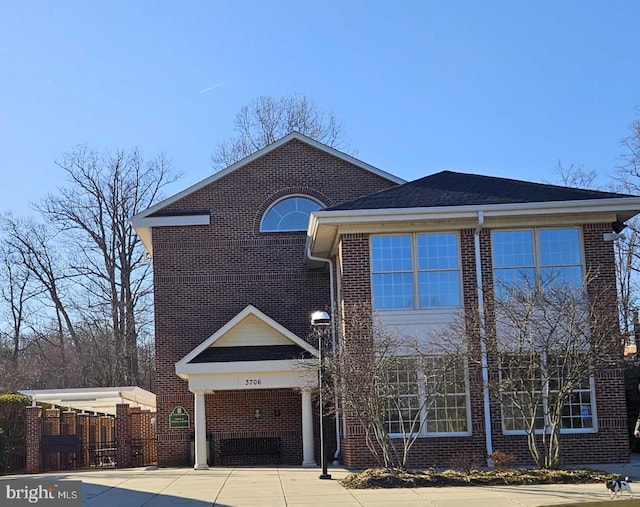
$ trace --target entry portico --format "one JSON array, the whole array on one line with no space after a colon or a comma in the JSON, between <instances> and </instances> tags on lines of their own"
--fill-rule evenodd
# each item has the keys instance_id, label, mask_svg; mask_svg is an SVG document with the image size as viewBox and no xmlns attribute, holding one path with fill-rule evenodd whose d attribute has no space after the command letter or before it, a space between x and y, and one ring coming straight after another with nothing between
<instances>
[{"instance_id":1,"label":"entry portico","mask_svg":"<svg viewBox=\"0 0 640 507\"><path fill-rule=\"evenodd\" d=\"M318 351L308 343L253 306L249 305L211 336L176 363L176 375L188 381L189 390L194 394L195 469L208 469L207 454L207 423L205 413L205 394L227 390L293 389L301 391L302 466L316 466L314 453L313 416L311 389L317 385Z\"/></svg>"}]
</instances>

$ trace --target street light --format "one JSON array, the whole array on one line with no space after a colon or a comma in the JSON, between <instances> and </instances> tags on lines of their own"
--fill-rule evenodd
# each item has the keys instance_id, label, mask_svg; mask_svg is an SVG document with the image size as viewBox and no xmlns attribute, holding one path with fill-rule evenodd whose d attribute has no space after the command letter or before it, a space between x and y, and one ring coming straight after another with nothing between
<instances>
[{"instance_id":1,"label":"street light","mask_svg":"<svg viewBox=\"0 0 640 507\"><path fill-rule=\"evenodd\" d=\"M327 472L327 461L325 457L325 431L323 397L323 382L324 370L323 347L322 338L324 333L318 332L318 339L319 361L320 364L319 373L319 414L320 436L320 456L322 468L322 472L319 479L332 479L331 475ZM311 316L311 327L325 327L331 325L331 319L329 315L326 311L314 311Z\"/></svg>"}]
</instances>

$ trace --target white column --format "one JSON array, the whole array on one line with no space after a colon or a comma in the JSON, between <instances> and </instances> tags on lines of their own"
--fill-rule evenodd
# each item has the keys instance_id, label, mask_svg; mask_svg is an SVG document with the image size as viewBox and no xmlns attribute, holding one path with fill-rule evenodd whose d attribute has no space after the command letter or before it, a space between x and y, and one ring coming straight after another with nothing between
<instances>
[{"instance_id":1,"label":"white column","mask_svg":"<svg viewBox=\"0 0 640 507\"><path fill-rule=\"evenodd\" d=\"M311 392L306 389L301 390L302 398L302 432L303 454L303 467L313 467L317 466L315 459L314 452L313 418L313 412L311 396Z\"/></svg>"},{"instance_id":2,"label":"white column","mask_svg":"<svg viewBox=\"0 0 640 507\"><path fill-rule=\"evenodd\" d=\"M208 469L207 456L206 427L205 406L204 391L193 391L195 396L195 420L194 424L195 428L195 460L194 469L199 470L204 470Z\"/></svg>"}]
</instances>

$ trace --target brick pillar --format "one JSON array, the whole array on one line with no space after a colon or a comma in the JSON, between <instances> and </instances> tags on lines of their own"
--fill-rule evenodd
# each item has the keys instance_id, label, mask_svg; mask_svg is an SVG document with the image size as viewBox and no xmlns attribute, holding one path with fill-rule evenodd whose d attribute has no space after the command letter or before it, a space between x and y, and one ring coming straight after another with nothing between
<instances>
[{"instance_id":1,"label":"brick pillar","mask_svg":"<svg viewBox=\"0 0 640 507\"><path fill-rule=\"evenodd\" d=\"M61 428L60 409L51 408L53 409L45 409L46 429L48 435L61 435ZM61 470L61 460L60 453L52 453L45 457L46 461L43 465L47 468L54 470Z\"/></svg>"},{"instance_id":2,"label":"brick pillar","mask_svg":"<svg viewBox=\"0 0 640 507\"><path fill-rule=\"evenodd\" d=\"M130 433L131 437L137 439L141 438L141 430L142 432L141 423L141 415L130 417L131 422L130 429ZM141 414L141 407L131 407L129 411L130 415L134 414Z\"/></svg>"},{"instance_id":3,"label":"brick pillar","mask_svg":"<svg viewBox=\"0 0 640 507\"><path fill-rule=\"evenodd\" d=\"M26 410L26 473L38 473L41 469L41 454L40 450L41 436L41 408L38 406L28 406Z\"/></svg>"},{"instance_id":4,"label":"brick pillar","mask_svg":"<svg viewBox=\"0 0 640 507\"><path fill-rule=\"evenodd\" d=\"M90 456L90 435L89 424L90 418L89 414L82 413L77 415L76 428L76 433L80 441L81 451L78 462L78 466L83 467L87 467L91 465Z\"/></svg>"},{"instance_id":5,"label":"brick pillar","mask_svg":"<svg viewBox=\"0 0 640 507\"><path fill-rule=\"evenodd\" d=\"M62 413L62 427L65 429L61 432L64 434L71 435L76 435L76 411L66 411Z\"/></svg>"},{"instance_id":6,"label":"brick pillar","mask_svg":"<svg viewBox=\"0 0 640 507\"><path fill-rule=\"evenodd\" d=\"M127 404L117 404L116 409L115 434L117 451L116 456L118 468L126 468L130 466L131 446L131 431L129 405Z\"/></svg>"}]
</instances>

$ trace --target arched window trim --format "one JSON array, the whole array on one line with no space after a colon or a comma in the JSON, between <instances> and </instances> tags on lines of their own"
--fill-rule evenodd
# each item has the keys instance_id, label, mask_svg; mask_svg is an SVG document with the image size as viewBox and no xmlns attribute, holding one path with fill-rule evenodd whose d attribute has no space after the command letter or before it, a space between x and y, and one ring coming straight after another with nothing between
<instances>
[{"instance_id":1,"label":"arched window trim","mask_svg":"<svg viewBox=\"0 0 640 507\"><path fill-rule=\"evenodd\" d=\"M318 204L320 209L326 206L318 199L314 197L310 196L306 194L300 194L296 193L294 194L289 194L278 199L270 204L262 216L260 223L260 232L264 232L268 233L275 232L297 232L302 231L307 229L300 229L296 228L290 229L269 229L265 228L264 223L267 216L273 209L275 207L282 202L289 199L298 198L313 202Z\"/></svg>"}]
</instances>

